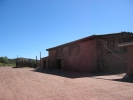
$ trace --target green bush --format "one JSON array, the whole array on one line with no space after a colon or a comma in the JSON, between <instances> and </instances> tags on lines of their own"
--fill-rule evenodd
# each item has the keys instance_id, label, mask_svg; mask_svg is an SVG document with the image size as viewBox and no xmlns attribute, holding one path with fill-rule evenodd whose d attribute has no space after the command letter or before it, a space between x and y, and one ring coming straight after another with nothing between
<instances>
[{"instance_id":1,"label":"green bush","mask_svg":"<svg viewBox=\"0 0 133 100\"><path fill-rule=\"evenodd\" d=\"M0 66L15 66L15 64L10 64L0 63Z\"/></svg>"},{"instance_id":2,"label":"green bush","mask_svg":"<svg viewBox=\"0 0 133 100\"><path fill-rule=\"evenodd\" d=\"M2 62L1 64L0 62L0 66L3 66Z\"/></svg>"}]
</instances>

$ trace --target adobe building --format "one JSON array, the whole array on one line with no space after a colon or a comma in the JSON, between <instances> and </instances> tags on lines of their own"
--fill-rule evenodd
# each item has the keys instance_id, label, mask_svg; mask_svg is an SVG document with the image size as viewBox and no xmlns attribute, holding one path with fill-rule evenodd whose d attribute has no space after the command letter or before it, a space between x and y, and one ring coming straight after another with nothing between
<instances>
[{"instance_id":1,"label":"adobe building","mask_svg":"<svg viewBox=\"0 0 133 100\"><path fill-rule=\"evenodd\" d=\"M119 47L126 47L127 49L127 74L129 75L133 75L133 41L131 42L129 42L118 44Z\"/></svg>"},{"instance_id":2,"label":"adobe building","mask_svg":"<svg viewBox=\"0 0 133 100\"><path fill-rule=\"evenodd\" d=\"M127 49L124 47L118 47L118 44L122 43L127 42L133 41L133 33L129 32L121 32L119 33L108 34L102 35L94 35L87 37L71 42L54 47L47 49L48 53L48 58L47 56L46 60L44 59L46 66L45 68L52 69L60 69L75 70L80 71L97 72L101 71L103 72L107 71L111 72L115 72L126 71L127 69L127 61L126 63L127 55Z\"/></svg>"}]
</instances>

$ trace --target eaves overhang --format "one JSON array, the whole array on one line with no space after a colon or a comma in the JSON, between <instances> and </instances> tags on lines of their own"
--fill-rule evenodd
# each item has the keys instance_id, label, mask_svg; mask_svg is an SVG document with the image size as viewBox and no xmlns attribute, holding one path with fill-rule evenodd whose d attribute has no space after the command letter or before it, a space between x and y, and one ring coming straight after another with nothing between
<instances>
[{"instance_id":1,"label":"eaves overhang","mask_svg":"<svg viewBox=\"0 0 133 100\"><path fill-rule=\"evenodd\" d=\"M131 42L122 43L118 44L118 47L129 46L129 45L133 45L133 41Z\"/></svg>"}]
</instances>

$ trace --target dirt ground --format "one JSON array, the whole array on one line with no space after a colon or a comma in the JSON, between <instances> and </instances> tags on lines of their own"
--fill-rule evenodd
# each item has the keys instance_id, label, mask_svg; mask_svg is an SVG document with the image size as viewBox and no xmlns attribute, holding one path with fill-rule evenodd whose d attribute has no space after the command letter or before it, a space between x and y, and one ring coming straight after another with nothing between
<instances>
[{"instance_id":1,"label":"dirt ground","mask_svg":"<svg viewBox=\"0 0 133 100\"><path fill-rule=\"evenodd\" d=\"M118 74L114 75L108 74L92 74L83 72L79 72L60 70L45 70L47 69L42 70L38 69L38 70L31 68L20 68L4 67L0 67L0 100L133 100L133 82L132 77L125 76L125 74Z\"/></svg>"}]
</instances>

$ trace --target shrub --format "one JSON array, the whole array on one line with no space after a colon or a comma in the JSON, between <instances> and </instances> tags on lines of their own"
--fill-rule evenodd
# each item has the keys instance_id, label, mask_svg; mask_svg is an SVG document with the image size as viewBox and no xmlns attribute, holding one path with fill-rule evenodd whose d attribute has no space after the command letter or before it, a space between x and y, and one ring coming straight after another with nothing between
<instances>
[{"instance_id":1,"label":"shrub","mask_svg":"<svg viewBox=\"0 0 133 100\"><path fill-rule=\"evenodd\" d=\"M1 64L0 62L0 66L3 66L2 62Z\"/></svg>"}]
</instances>

